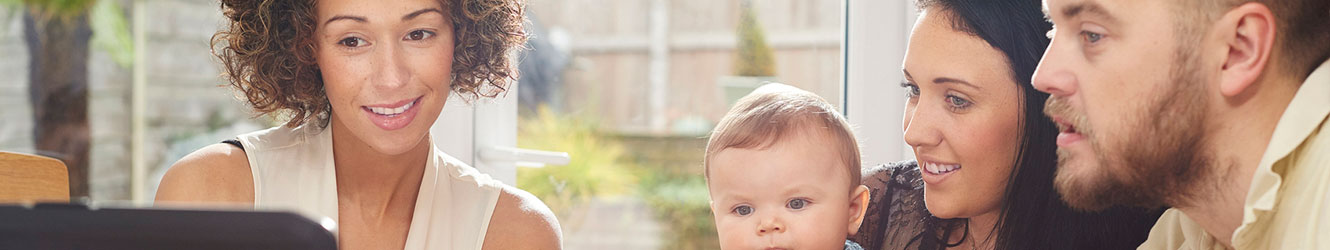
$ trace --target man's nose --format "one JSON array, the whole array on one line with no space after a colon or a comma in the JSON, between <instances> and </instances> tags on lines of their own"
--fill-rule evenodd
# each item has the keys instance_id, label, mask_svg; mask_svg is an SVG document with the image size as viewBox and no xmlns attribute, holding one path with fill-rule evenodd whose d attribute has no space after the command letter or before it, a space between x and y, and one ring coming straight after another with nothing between
<instances>
[{"instance_id":1,"label":"man's nose","mask_svg":"<svg viewBox=\"0 0 1330 250\"><path fill-rule=\"evenodd\" d=\"M1050 45L1041 59L1035 72L1031 80L1032 85L1038 90L1049 94L1055 97L1062 96L1069 96L1075 93L1077 89L1077 79L1071 67L1073 61L1070 57L1073 55L1070 46L1060 46L1058 41L1053 41Z\"/></svg>"}]
</instances>

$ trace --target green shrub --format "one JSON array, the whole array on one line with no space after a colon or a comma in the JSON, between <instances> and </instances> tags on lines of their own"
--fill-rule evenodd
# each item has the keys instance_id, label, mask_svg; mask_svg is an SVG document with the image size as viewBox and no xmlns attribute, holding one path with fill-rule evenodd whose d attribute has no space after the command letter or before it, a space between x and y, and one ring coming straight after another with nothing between
<instances>
[{"instance_id":1,"label":"green shrub","mask_svg":"<svg viewBox=\"0 0 1330 250\"><path fill-rule=\"evenodd\" d=\"M707 249L719 249L719 241L709 203L709 194L705 181L702 176L694 175L680 175L657 171L642 178L642 187L645 201L654 209L655 217L669 228L665 236L663 249L679 249L684 250Z\"/></svg>"},{"instance_id":2,"label":"green shrub","mask_svg":"<svg viewBox=\"0 0 1330 250\"><path fill-rule=\"evenodd\" d=\"M768 45L762 28L757 20L755 11L750 1L743 1L740 20L737 31L738 39L734 68L736 75L743 76L774 76L776 72L773 51Z\"/></svg>"},{"instance_id":3,"label":"green shrub","mask_svg":"<svg viewBox=\"0 0 1330 250\"><path fill-rule=\"evenodd\" d=\"M595 119L579 115L557 113L543 106L529 113L520 121L518 147L568 152L572 159L568 165L518 169L517 186L537 196L552 209L566 228L576 228L578 222L572 220L584 214L582 207L594 197L604 195L637 195L650 207L653 218L664 226L661 249L719 249L719 244L709 205L708 193L704 179L700 174L685 167L660 165L664 163L687 164L700 156L700 152L680 149L660 151L666 148L696 146L688 140L678 141L663 139L627 139L599 131ZM700 159L696 159L696 164L701 164Z\"/></svg>"},{"instance_id":4,"label":"green shrub","mask_svg":"<svg viewBox=\"0 0 1330 250\"><path fill-rule=\"evenodd\" d=\"M624 151L622 145L598 133L594 119L582 116L555 113L547 107L541 105L533 116L520 120L518 143L518 147L544 150L568 152L571 158L569 164L562 166L548 166L540 168L519 168L517 175L517 187L529 192L538 197L548 205L560 219L567 219L579 207L597 195L618 195L633 191L636 186L635 168L623 160Z\"/></svg>"}]
</instances>

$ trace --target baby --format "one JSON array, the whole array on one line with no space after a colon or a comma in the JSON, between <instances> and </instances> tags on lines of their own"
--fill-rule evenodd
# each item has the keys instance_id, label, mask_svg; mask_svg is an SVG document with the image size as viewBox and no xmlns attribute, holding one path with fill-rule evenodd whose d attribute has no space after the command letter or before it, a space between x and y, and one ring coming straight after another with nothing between
<instances>
[{"instance_id":1,"label":"baby","mask_svg":"<svg viewBox=\"0 0 1330 250\"><path fill-rule=\"evenodd\" d=\"M861 249L858 245L846 239L857 232L868 205L869 189L860 184L860 160L858 147L847 121L836 109L815 94L786 85L771 83L763 86L739 100L714 129L707 146L704 164L713 213L722 249Z\"/></svg>"}]
</instances>

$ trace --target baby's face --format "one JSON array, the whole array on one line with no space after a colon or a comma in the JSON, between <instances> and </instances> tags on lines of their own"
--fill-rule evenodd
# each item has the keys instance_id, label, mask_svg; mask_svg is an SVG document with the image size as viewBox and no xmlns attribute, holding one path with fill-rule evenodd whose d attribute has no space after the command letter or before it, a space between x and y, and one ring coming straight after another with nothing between
<instances>
[{"instance_id":1,"label":"baby's face","mask_svg":"<svg viewBox=\"0 0 1330 250\"><path fill-rule=\"evenodd\" d=\"M831 140L825 136L808 136L795 134L789 135L767 148L758 150L733 148L724 149L711 157L709 188L712 201L711 206L719 235L722 249L842 249L845 239L857 229L863 203L855 200L868 189L861 187L851 190L848 170Z\"/></svg>"}]
</instances>

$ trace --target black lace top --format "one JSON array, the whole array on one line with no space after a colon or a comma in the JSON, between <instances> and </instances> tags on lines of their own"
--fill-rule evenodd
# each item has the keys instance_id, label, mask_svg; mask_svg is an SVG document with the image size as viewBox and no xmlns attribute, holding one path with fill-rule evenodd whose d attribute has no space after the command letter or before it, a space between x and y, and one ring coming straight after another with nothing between
<instances>
[{"instance_id":1,"label":"black lace top","mask_svg":"<svg viewBox=\"0 0 1330 250\"><path fill-rule=\"evenodd\" d=\"M862 175L863 184L869 188L871 193L868 210L857 234L852 238L865 249L873 250L884 249L940 249L935 239L923 235L931 217L924 204L924 184L916 162L911 160L880 165L865 169Z\"/></svg>"},{"instance_id":2,"label":"black lace top","mask_svg":"<svg viewBox=\"0 0 1330 250\"><path fill-rule=\"evenodd\" d=\"M931 216L924 203L924 184L916 162L911 160L870 167L863 172L862 183L871 189L870 201L863 225L852 239L865 249L872 250L889 249L896 250L911 249L945 249L936 230L951 230L959 221L939 219ZM1031 236L1030 240L1040 242L1026 245L1032 247L1027 249L1134 249L1145 240L1151 228L1164 209L1140 209L1116 207L1101 212L1085 213L1071 211L1055 212L1045 215L1046 224L1040 227L1057 233L1049 232L1042 236ZM1038 237L1059 237L1072 239L1055 240L1042 239Z\"/></svg>"}]
</instances>

